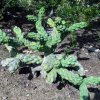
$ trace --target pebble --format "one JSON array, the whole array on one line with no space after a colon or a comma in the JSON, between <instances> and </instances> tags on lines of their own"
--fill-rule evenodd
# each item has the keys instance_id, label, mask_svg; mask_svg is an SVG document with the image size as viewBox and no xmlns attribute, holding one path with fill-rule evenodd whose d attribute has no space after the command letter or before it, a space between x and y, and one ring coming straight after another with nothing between
<instances>
[{"instance_id":1,"label":"pebble","mask_svg":"<svg viewBox=\"0 0 100 100\"><path fill-rule=\"evenodd\" d=\"M88 72L88 70L85 70L85 72Z\"/></svg>"},{"instance_id":2,"label":"pebble","mask_svg":"<svg viewBox=\"0 0 100 100\"><path fill-rule=\"evenodd\" d=\"M89 52L97 52L95 53L100 52L100 49L96 49L95 47L91 46L87 47L86 47Z\"/></svg>"},{"instance_id":3,"label":"pebble","mask_svg":"<svg viewBox=\"0 0 100 100\"><path fill-rule=\"evenodd\" d=\"M1 99L6 100L7 100L8 97L4 97Z\"/></svg>"},{"instance_id":4,"label":"pebble","mask_svg":"<svg viewBox=\"0 0 100 100\"><path fill-rule=\"evenodd\" d=\"M4 32L10 33L11 31L11 29L3 29Z\"/></svg>"},{"instance_id":5,"label":"pebble","mask_svg":"<svg viewBox=\"0 0 100 100\"><path fill-rule=\"evenodd\" d=\"M28 97L31 95L29 94L25 95Z\"/></svg>"},{"instance_id":6,"label":"pebble","mask_svg":"<svg viewBox=\"0 0 100 100\"><path fill-rule=\"evenodd\" d=\"M96 49L95 52L100 52L100 49Z\"/></svg>"},{"instance_id":7,"label":"pebble","mask_svg":"<svg viewBox=\"0 0 100 100\"><path fill-rule=\"evenodd\" d=\"M84 58L85 59L89 59L90 57L88 53L87 49L83 49L85 48L81 49L81 51L79 55L79 58L83 59Z\"/></svg>"},{"instance_id":8,"label":"pebble","mask_svg":"<svg viewBox=\"0 0 100 100\"><path fill-rule=\"evenodd\" d=\"M3 72L6 70L3 68L1 68L0 71Z\"/></svg>"}]
</instances>

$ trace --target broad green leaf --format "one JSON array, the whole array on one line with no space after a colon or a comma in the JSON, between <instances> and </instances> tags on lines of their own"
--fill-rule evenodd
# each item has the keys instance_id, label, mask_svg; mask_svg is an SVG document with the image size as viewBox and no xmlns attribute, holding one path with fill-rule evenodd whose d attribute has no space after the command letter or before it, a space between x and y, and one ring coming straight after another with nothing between
<instances>
[{"instance_id":1,"label":"broad green leaf","mask_svg":"<svg viewBox=\"0 0 100 100\"><path fill-rule=\"evenodd\" d=\"M79 88L80 92L80 100L89 100L89 92L87 87L86 84L82 83Z\"/></svg>"},{"instance_id":2,"label":"broad green leaf","mask_svg":"<svg viewBox=\"0 0 100 100\"><path fill-rule=\"evenodd\" d=\"M73 84L76 85L80 85L82 82L83 80L84 79L77 74L74 74L73 72L66 70L68 69L61 68L57 70L57 72L62 78L67 80Z\"/></svg>"},{"instance_id":3,"label":"broad green leaf","mask_svg":"<svg viewBox=\"0 0 100 100\"><path fill-rule=\"evenodd\" d=\"M53 69L48 73L47 74L46 82L48 83L52 83L56 80L57 76L57 74L56 69Z\"/></svg>"}]
</instances>

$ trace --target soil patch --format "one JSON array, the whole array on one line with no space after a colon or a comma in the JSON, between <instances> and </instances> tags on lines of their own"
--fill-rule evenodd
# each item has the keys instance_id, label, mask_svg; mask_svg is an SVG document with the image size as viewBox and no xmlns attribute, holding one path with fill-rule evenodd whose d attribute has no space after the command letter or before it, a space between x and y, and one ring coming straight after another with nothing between
<instances>
[{"instance_id":1,"label":"soil patch","mask_svg":"<svg viewBox=\"0 0 100 100\"><path fill-rule=\"evenodd\" d=\"M15 74L11 74L3 68L0 65L0 100L79 100L79 90L74 87L68 84L67 84L63 87L60 89L58 89L56 84L52 84L50 85L45 82L45 80L40 77L36 78L31 79L33 80L28 80L28 74L19 74L16 72ZM92 53L88 55L90 55L90 59L88 60L81 60L81 62L84 66L86 71L86 75L89 76L91 75L100 76L100 60L97 58L95 53ZM100 86L97 86L92 88L90 87L89 89L91 93L91 100L100 100ZM0 60L5 58L9 56L9 54L6 49L2 46L0 46Z\"/></svg>"}]
</instances>

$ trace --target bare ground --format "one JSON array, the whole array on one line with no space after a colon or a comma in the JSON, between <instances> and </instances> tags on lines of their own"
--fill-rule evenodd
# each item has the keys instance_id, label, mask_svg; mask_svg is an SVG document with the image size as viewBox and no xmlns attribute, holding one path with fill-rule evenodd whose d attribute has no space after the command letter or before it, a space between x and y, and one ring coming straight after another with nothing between
<instances>
[{"instance_id":1,"label":"bare ground","mask_svg":"<svg viewBox=\"0 0 100 100\"><path fill-rule=\"evenodd\" d=\"M65 85L65 87L63 87L60 89L55 86L57 86L56 84L52 84L50 85L45 82L45 80L40 77L36 78L31 79L33 80L28 80L28 74L22 74L14 73L16 74L11 74L3 68L0 65L0 100L79 100L79 90L74 87L68 84ZM95 53L91 53L90 55L89 53L90 59L88 60L82 60L81 62L84 66L86 71L86 75L89 76L91 75L100 76L100 61L97 57ZM100 86L96 86L91 88L89 88L91 96L91 100L100 100ZM0 46L0 60L5 58L9 56L9 54L4 47Z\"/></svg>"}]
</instances>

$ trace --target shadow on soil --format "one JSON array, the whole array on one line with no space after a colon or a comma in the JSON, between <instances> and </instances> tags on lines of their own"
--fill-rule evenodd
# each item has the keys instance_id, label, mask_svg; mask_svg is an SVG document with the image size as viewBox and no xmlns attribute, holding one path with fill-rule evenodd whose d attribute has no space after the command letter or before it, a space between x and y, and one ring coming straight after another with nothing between
<instances>
[{"instance_id":1,"label":"shadow on soil","mask_svg":"<svg viewBox=\"0 0 100 100\"><path fill-rule=\"evenodd\" d=\"M89 88L89 91L95 94L93 100L100 100L100 89L96 88Z\"/></svg>"},{"instance_id":2,"label":"shadow on soil","mask_svg":"<svg viewBox=\"0 0 100 100\"><path fill-rule=\"evenodd\" d=\"M28 74L28 80L32 80L33 79L33 75L30 67L24 67L19 70L19 74Z\"/></svg>"}]
</instances>

